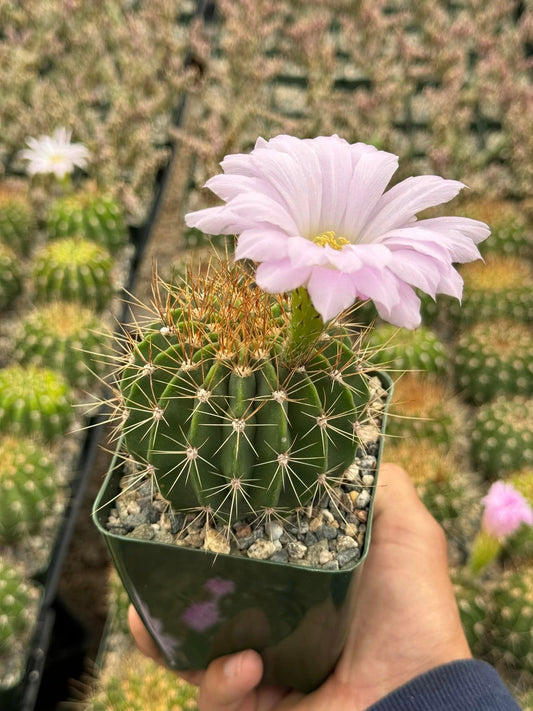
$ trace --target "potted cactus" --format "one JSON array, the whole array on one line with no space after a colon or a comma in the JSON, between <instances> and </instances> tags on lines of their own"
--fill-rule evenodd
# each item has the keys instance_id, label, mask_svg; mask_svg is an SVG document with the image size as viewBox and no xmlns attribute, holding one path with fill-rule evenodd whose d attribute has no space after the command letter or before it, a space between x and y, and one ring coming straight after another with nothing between
<instances>
[{"instance_id":1,"label":"potted cactus","mask_svg":"<svg viewBox=\"0 0 533 711\"><path fill-rule=\"evenodd\" d=\"M452 217L414 221L416 212L454 197L463 184L430 176L409 179L383 193L397 166L397 157L364 144L351 144L336 136L304 140L282 135L267 142L260 138L251 154L228 156L222 163L225 172L207 183L227 204L187 215L187 224L209 234L238 234L234 264L222 260L176 284L159 284L149 319L123 338L124 358L118 373L116 411L117 455L96 502L94 514L131 599L171 668L203 668L215 656L251 647L263 654L266 681L310 691L328 675L342 650L348 614L368 547L387 402L391 392L390 378L374 371L365 342L366 329L357 327L356 301L373 300L382 319L412 329L420 324L420 302L413 287L460 296L462 284L451 264L479 257L475 244L489 235L487 226L475 220Z\"/></svg>"}]
</instances>

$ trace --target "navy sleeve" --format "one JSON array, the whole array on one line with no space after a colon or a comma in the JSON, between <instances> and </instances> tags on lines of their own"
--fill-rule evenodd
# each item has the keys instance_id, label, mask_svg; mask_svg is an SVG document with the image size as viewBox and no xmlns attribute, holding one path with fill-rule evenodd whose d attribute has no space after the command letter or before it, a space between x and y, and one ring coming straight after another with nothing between
<instances>
[{"instance_id":1,"label":"navy sleeve","mask_svg":"<svg viewBox=\"0 0 533 711\"><path fill-rule=\"evenodd\" d=\"M367 711L521 711L519 707L493 667L484 662L476 660L462 660L440 666L410 681L371 706Z\"/></svg>"}]
</instances>

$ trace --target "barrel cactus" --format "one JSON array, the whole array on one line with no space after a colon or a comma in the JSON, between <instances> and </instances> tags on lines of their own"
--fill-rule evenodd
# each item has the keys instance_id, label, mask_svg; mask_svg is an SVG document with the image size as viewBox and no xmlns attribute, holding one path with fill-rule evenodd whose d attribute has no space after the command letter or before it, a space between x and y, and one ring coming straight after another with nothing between
<instances>
[{"instance_id":1,"label":"barrel cactus","mask_svg":"<svg viewBox=\"0 0 533 711\"><path fill-rule=\"evenodd\" d=\"M413 438L419 441L425 440L435 444L450 445L457 440L462 430L463 418L462 408L447 386L439 381L421 374L411 373L403 376L396 381L394 394L391 404L387 427L388 435L401 438Z\"/></svg>"},{"instance_id":2,"label":"barrel cactus","mask_svg":"<svg viewBox=\"0 0 533 711\"><path fill-rule=\"evenodd\" d=\"M14 299L18 296L22 289L22 274L18 259L13 250L9 247L0 243L0 310L10 306Z\"/></svg>"},{"instance_id":3,"label":"barrel cactus","mask_svg":"<svg viewBox=\"0 0 533 711\"><path fill-rule=\"evenodd\" d=\"M58 487L54 477L54 464L48 452L30 439L20 438L5 435L0 438L0 460L2 464L0 471L0 542L11 542L37 531L43 519L53 510L57 497Z\"/></svg>"},{"instance_id":4,"label":"barrel cactus","mask_svg":"<svg viewBox=\"0 0 533 711\"><path fill-rule=\"evenodd\" d=\"M170 299L161 311L161 319L142 330L139 342L133 343L120 379L119 416L123 422L124 444L135 460L154 474L160 490L178 511L201 506L228 522L247 513L271 509L289 512L310 502L316 493L334 485L347 467L353 462L358 444L355 425L369 401L368 377L359 358L351 349L349 338L338 325L317 343L313 339L302 353L287 350L283 338L289 332L286 302L282 297L273 297L260 290L243 267L221 266L170 290ZM310 306L300 291L293 296L293 312L304 313ZM298 339L298 348L304 348L304 340Z\"/></svg>"},{"instance_id":5,"label":"barrel cactus","mask_svg":"<svg viewBox=\"0 0 533 711\"><path fill-rule=\"evenodd\" d=\"M144 657L137 651L120 657L120 664L110 669L105 669L98 683L98 687L83 705L84 711L145 711L148 707L153 711L166 711L170 709L188 711L197 711L197 688L176 677L175 673Z\"/></svg>"},{"instance_id":6,"label":"barrel cactus","mask_svg":"<svg viewBox=\"0 0 533 711\"><path fill-rule=\"evenodd\" d=\"M26 257L33 243L35 230L35 221L32 208L26 197L18 192L0 186L0 242L12 248L15 253Z\"/></svg>"},{"instance_id":7,"label":"barrel cactus","mask_svg":"<svg viewBox=\"0 0 533 711\"><path fill-rule=\"evenodd\" d=\"M483 245L482 254L495 253L510 256L517 256L528 257L532 255L533 244L531 238L531 232L524 214L519 205L509 201L485 200L470 201L463 207L463 212L466 216L488 223L491 227L491 237Z\"/></svg>"},{"instance_id":8,"label":"barrel cactus","mask_svg":"<svg viewBox=\"0 0 533 711\"><path fill-rule=\"evenodd\" d=\"M51 239L79 236L97 243L104 247L111 253L115 253L126 245L128 240L128 232L124 217L123 210L113 197L88 190L68 195L57 200L50 206L46 219L46 226L48 234Z\"/></svg>"},{"instance_id":9,"label":"barrel cactus","mask_svg":"<svg viewBox=\"0 0 533 711\"><path fill-rule=\"evenodd\" d=\"M37 608L40 596L39 588L26 580L18 568L9 563L4 559L0 558L0 673L3 669L3 664L9 656L27 647L35 625ZM0 688L6 680L4 676L0 674Z\"/></svg>"},{"instance_id":10,"label":"barrel cactus","mask_svg":"<svg viewBox=\"0 0 533 711\"><path fill-rule=\"evenodd\" d=\"M408 334L400 333L398 329L388 324L384 324L373 329L369 337L368 342L373 351L372 361L394 370L416 370L438 375L445 373L448 360L446 347L438 336L428 328L422 326Z\"/></svg>"},{"instance_id":11,"label":"barrel cactus","mask_svg":"<svg viewBox=\"0 0 533 711\"><path fill-rule=\"evenodd\" d=\"M0 370L0 431L15 435L35 435L46 441L51 441L66 432L71 424L73 417L72 400L69 386L61 375L48 369L31 366L26 367L13 365Z\"/></svg>"},{"instance_id":12,"label":"barrel cactus","mask_svg":"<svg viewBox=\"0 0 533 711\"><path fill-rule=\"evenodd\" d=\"M507 571L498 582L493 596L495 609L490 628L490 636L488 648L488 660L497 663L502 663L507 669L521 672L524 681L533 682L533 566L530 562L519 569Z\"/></svg>"},{"instance_id":13,"label":"barrel cactus","mask_svg":"<svg viewBox=\"0 0 533 711\"><path fill-rule=\"evenodd\" d=\"M33 270L35 296L36 300L46 302L60 300L75 302L101 310L107 306L113 294L113 280L112 275L113 261L108 251L95 243L77 236L60 240L56 240L45 246L36 254Z\"/></svg>"},{"instance_id":14,"label":"barrel cactus","mask_svg":"<svg viewBox=\"0 0 533 711\"><path fill-rule=\"evenodd\" d=\"M494 603L492 599L491 590L478 578L465 569L452 569L451 576L462 625L472 654L477 657L481 657L485 654L487 647L487 640L491 627L491 621L494 614Z\"/></svg>"},{"instance_id":15,"label":"barrel cactus","mask_svg":"<svg viewBox=\"0 0 533 711\"><path fill-rule=\"evenodd\" d=\"M522 525L505 543L505 550L512 561L516 562L529 560L533 560L533 527ZM507 480L526 500L533 508L533 468L529 467L517 472L513 472L508 476Z\"/></svg>"},{"instance_id":16,"label":"barrel cactus","mask_svg":"<svg viewBox=\"0 0 533 711\"><path fill-rule=\"evenodd\" d=\"M465 399L476 404L481 404L491 400L498 395L533 395L533 334L530 328L524 324L500 319L492 322L478 323L459 337L456 348L455 367L455 378L458 389Z\"/></svg>"},{"instance_id":17,"label":"barrel cactus","mask_svg":"<svg viewBox=\"0 0 533 711\"><path fill-rule=\"evenodd\" d=\"M531 423L533 419L533 399L517 396L510 398L506 396L502 396L480 407L474 421L471 439L471 456L476 467L489 479L505 478L510 472L533 466L533 435L531 431Z\"/></svg>"},{"instance_id":18,"label":"barrel cactus","mask_svg":"<svg viewBox=\"0 0 533 711\"><path fill-rule=\"evenodd\" d=\"M48 367L63 374L72 386L85 388L105 372L105 362L111 353L106 353L107 336L103 329L100 319L90 310L80 305L67 302L53 302L31 312L21 323L15 339L14 359L21 364L29 363L41 367Z\"/></svg>"}]
</instances>

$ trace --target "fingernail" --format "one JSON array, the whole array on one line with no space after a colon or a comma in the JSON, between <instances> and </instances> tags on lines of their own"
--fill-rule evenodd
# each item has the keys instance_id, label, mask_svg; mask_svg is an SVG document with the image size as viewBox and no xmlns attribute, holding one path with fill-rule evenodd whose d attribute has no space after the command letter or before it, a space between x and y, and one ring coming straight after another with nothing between
<instances>
[{"instance_id":1,"label":"fingernail","mask_svg":"<svg viewBox=\"0 0 533 711\"><path fill-rule=\"evenodd\" d=\"M224 667L224 672L225 676L229 678L233 678L239 675L241 671L244 653L240 653L232 656L225 664Z\"/></svg>"}]
</instances>

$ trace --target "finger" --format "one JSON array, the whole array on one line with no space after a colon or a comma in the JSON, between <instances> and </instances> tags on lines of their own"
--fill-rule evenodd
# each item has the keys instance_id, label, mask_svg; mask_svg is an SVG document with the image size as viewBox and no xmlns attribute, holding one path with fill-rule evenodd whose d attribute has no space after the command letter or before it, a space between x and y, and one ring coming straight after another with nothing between
<instances>
[{"instance_id":1,"label":"finger","mask_svg":"<svg viewBox=\"0 0 533 711\"><path fill-rule=\"evenodd\" d=\"M429 512L421 501L409 476L402 467L391 463L384 463L380 466L374 509L374 520L384 517L391 520L396 519L405 519L407 514L411 516L429 516Z\"/></svg>"},{"instance_id":2,"label":"finger","mask_svg":"<svg viewBox=\"0 0 533 711\"><path fill-rule=\"evenodd\" d=\"M252 650L248 650L236 654L220 657L210 664L205 674L198 699L199 711L243 711L247 708L251 709L255 708L254 699L254 689L260 682L263 671L262 660L258 653Z\"/></svg>"}]
</instances>

